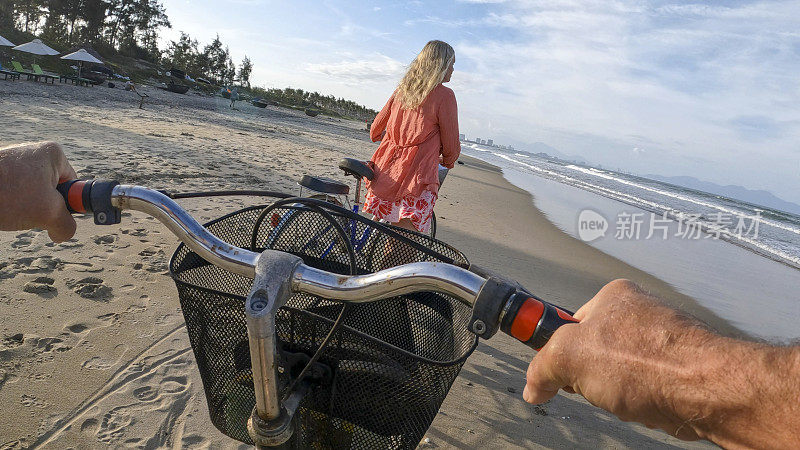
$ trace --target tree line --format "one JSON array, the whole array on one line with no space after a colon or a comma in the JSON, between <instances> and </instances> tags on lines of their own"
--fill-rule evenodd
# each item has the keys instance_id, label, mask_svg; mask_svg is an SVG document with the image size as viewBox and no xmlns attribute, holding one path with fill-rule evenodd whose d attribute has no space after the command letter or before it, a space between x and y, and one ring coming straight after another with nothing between
<instances>
[{"instance_id":1,"label":"tree line","mask_svg":"<svg viewBox=\"0 0 800 450\"><path fill-rule=\"evenodd\" d=\"M78 45L89 44L106 57L117 54L160 64L166 68L179 69L194 77L204 77L215 84L230 85L237 82L249 89L253 63L246 55L237 68L232 59L229 49L217 36L212 42L203 46L188 34L181 32L179 39L169 42L164 50L158 47L159 31L172 27L161 0L0 0L0 30L12 29L41 38L47 44L62 51ZM303 107L316 107L344 117L372 119L377 112L351 101L300 89L271 89L253 88L253 93L266 99L288 105Z\"/></svg>"},{"instance_id":2,"label":"tree line","mask_svg":"<svg viewBox=\"0 0 800 450\"><path fill-rule=\"evenodd\" d=\"M320 108L327 112L344 117L371 121L377 115L377 111L371 109L344 98L337 98L332 95L323 95L317 92L311 92L300 89L287 88L281 89L270 88L266 89L256 87L252 89L254 94L262 98L282 104L300 107L313 107Z\"/></svg>"},{"instance_id":3,"label":"tree line","mask_svg":"<svg viewBox=\"0 0 800 450\"><path fill-rule=\"evenodd\" d=\"M3 0L0 4L0 29L15 29L38 36L52 47L65 49L75 45L88 43L103 53L113 50L124 55L156 62L162 55L158 47L158 32L163 28L172 27L160 0Z\"/></svg>"},{"instance_id":4,"label":"tree line","mask_svg":"<svg viewBox=\"0 0 800 450\"><path fill-rule=\"evenodd\" d=\"M164 54L164 64L184 71L195 76L205 76L215 83L229 85L237 81L244 86L250 87L249 79L253 69L253 64L246 55L239 66L238 71L231 57L228 47L223 45L218 35L211 43L200 49L198 41L192 38L188 34L181 32L179 39L169 43Z\"/></svg>"},{"instance_id":5,"label":"tree line","mask_svg":"<svg viewBox=\"0 0 800 450\"><path fill-rule=\"evenodd\" d=\"M172 27L161 0L0 0L0 29L14 29L37 36L54 48L67 49L77 45L89 44L105 56L114 53L181 69L195 76L203 76L218 84L232 84L236 79L249 86L249 77L253 67L252 63L246 56L238 70L232 60L228 47L221 42L218 36L200 51L197 41L182 32L179 39L168 44L166 51L162 51L158 46L159 31Z\"/></svg>"}]
</instances>

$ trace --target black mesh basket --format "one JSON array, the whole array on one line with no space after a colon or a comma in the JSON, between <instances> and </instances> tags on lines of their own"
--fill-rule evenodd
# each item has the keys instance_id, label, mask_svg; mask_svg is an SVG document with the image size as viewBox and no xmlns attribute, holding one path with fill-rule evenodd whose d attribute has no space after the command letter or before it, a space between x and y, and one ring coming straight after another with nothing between
<instances>
[{"instance_id":1,"label":"black mesh basket","mask_svg":"<svg viewBox=\"0 0 800 450\"><path fill-rule=\"evenodd\" d=\"M342 325L333 336L318 362L331 370L325 382L313 386L298 408L294 435L288 447L301 448L414 448L428 429L463 364L477 344L477 338L466 329L472 311L453 297L429 291L349 306ZM171 259L170 269L177 286L189 336L203 382L212 422L221 432L238 441L252 443L245 427L255 403L243 302L251 287L251 280L215 267L181 244ZM349 274L352 268L347 248L332 223L321 214L300 205L285 205L263 213L265 206L247 208L206 224L209 231L230 244L259 251L269 248L299 255L308 265L336 273ZM421 234L381 225L336 207L330 211L352 244L356 259L356 273L363 274L409 262L438 261L467 267L465 256L448 245ZM295 294L278 313L277 328L282 367L289 368L289 359L306 359L315 353L341 310L342 304L311 295ZM281 385L285 388L296 369L283 370ZM258 217L263 218L254 234Z\"/></svg>"}]
</instances>

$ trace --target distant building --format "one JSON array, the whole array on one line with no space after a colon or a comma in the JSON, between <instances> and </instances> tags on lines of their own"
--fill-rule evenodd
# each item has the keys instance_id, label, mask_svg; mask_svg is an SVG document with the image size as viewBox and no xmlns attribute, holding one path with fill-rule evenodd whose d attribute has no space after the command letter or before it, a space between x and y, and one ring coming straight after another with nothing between
<instances>
[{"instance_id":1,"label":"distant building","mask_svg":"<svg viewBox=\"0 0 800 450\"><path fill-rule=\"evenodd\" d=\"M481 142L481 139L477 137L476 137L474 142L478 144L482 143Z\"/></svg>"},{"instance_id":2,"label":"distant building","mask_svg":"<svg viewBox=\"0 0 800 450\"><path fill-rule=\"evenodd\" d=\"M512 151L514 150L513 146L510 145L509 144L508 149Z\"/></svg>"},{"instance_id":3,"label":"distant building","mask_svg":"<svg viewBox=\"0 0 800 450\"><path fill-rule=\"evenodd\" d=\"M493 139L488 139L487 141L487 145L492 146L493 146Z\"/></svg>"},{"instance_id":4,"label":"distant building","mask_svg":"<svg viewBox=\"0 0 800 450\"><path fill-rule=\"evenodd\" d=\"M465 141L466 139L465 134L459 134L459 140L461 141Z\"/></svg>"}]
</instances>

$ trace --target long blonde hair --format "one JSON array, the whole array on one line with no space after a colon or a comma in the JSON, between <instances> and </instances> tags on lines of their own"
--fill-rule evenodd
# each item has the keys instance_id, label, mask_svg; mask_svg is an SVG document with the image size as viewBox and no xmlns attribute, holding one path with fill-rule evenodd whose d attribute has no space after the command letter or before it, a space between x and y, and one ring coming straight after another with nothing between
<instances>
[{"instance_id":1,"label":"long blonde hair","mask_svg":"<svg viewBox=\"0 0 800 450\"><path fill-rule=\"evenodd\" d=\"M414 109L421 105L431 91L442 82L449 67L455 58L455 53L453 48L445 42L437 40L433 40L428 42L410 65L399 85L396 92L396 99L400 101L404 109Z\"/></svg>"}]
</instances>

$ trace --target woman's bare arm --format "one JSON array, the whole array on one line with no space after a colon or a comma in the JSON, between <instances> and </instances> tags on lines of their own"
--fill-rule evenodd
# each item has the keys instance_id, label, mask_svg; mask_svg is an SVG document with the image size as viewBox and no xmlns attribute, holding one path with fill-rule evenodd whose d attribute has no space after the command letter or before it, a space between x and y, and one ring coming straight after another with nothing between
<instances>
[{"instance_id":1,"label":"woman's bare arm","mask_svg":"<svg viewBox=\"0 0 800 450\"><path fill-rule=\"evenodd\" d=\"M370 128L370 137L373 142L376 142L382 139L388 122L395 94L393 93L383 108L374 119Z\"/></svg>"},{"instance_id":2,"label":"woman's bare arm","mask_svg":"<svg viewBox=\"0 0 800 450\"><path fill-rule=\"evenodd\" d=\"M438 108L438 120L442 145L442 165L452 169L461 152L459 137L458 115L456 98L452 90L445 88L445 96Z\"/></svg>"}]
</instances>

